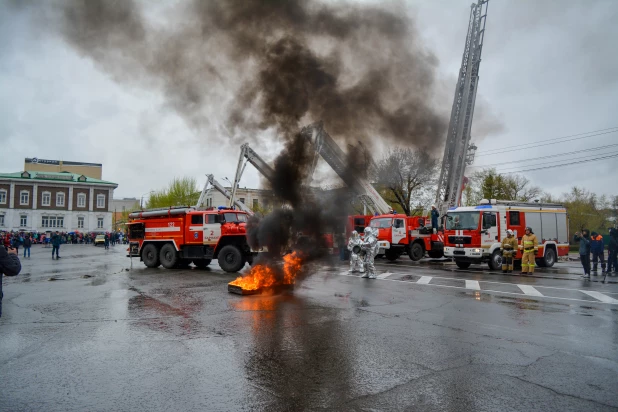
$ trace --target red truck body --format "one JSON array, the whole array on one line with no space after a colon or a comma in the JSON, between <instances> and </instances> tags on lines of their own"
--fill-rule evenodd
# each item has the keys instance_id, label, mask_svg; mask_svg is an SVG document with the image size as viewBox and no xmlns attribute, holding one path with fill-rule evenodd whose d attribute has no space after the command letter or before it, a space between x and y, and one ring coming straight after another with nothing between
<instances>
[{"instance_id":1,"label":"red truck body","mask_svg":"<svg viewBox=\"0 0 618 412\"><path fill-rule=\"evenodd\" d=\"M192 261L199 269L208 266L212 259L217 259L222 269L228 272L235 272L241 269L247 262L251 263L255 254L249 247L246 237L246 223L249 217L245 212L229 209L213 209L201 210L186 207L134 212L129 215L128 234L130 245L129 251L131 256L139 257L149 267L157 267L161 265L168 269L188 266Z\"/></svg>"},{"instance_id":2,"label":"red truck body","mask_svg":"<svg viewBox=\"0 0 618 412\"><path fill-rule=\"evenodd\" d=\"M427 254L433 258L438 258L443 257L444 243L444 238L442 233L433 233L433 228L424 225L430 220L428 218L416 216L407 216L403 214L394 214L377 215L371 218L370 226L374 228L378 229L378 244L380 248L380 253L384 253L385 257L389 260L395 260L404 253L408 255L412 260L416 261L422 258Z\"/></svg>"}]
</instances>

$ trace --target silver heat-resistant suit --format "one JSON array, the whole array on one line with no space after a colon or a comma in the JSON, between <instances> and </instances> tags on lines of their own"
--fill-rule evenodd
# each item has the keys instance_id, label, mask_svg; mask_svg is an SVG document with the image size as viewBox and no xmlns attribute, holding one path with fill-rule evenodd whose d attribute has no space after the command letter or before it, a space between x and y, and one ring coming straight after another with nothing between
<instances>
[{"instance_id":1,"label":"silver heat-resistant suit","mask_svg":"<svg viewBox=\"0 0 618 412\"><path fill-rule=\"evenodd\" d=\"M351 273L359 269L360 273L364 273L364 267L362 258L358 254L353 252L354 246L362 246L362 241L357 231L353 231L350 238L348 242L348 249L350 252L350 267L349 272Z\"/></svg>"},{"instance_id":2,"label":"silver heat-resistant suit","mask_svg":"<svg viewBox=\"0 0 618 412\"><path fill-rule=\"evenodd\" d=\"M372 279L376 278L374 263L374 259L377 254L379 249L378 242L377 233L377 229L373 229L370 227L366 227L364 230L364 238L361 247L366 253L365 254L363 260L365 271L364 275L361 277L367 277Z\"/></svg>"}]
</instances>

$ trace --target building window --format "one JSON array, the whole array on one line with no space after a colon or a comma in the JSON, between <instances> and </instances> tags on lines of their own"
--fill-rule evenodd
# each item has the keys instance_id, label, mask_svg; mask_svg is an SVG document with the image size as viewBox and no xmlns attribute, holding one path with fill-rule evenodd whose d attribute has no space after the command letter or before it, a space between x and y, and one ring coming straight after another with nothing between
<instances>
[{"instance_id":1,"label":"building window","mask_svg":"<svg viewBox=\"0 0 618 412\"><path fill-rule=\"evenodd\" d=\"M97 208L104 208L105 206L105 195L101 194L98 194L97 197Z\"/></svg>"},{"instance_id":2,"label":"building window","mask_svg":"<svg viewBox=\"0 0 618 412\"><path fill-rule=\"evenodd\" d=\"M0 190L0 204L6 204L7 200L7 191L5 190Z\"/></svg>"},{"instance_id":3,"label":"building window","mask_svg":"<svg viewBox=\"0 0 618 412\"><path fill-rule=\"evenodd\" d=\"M20 191L20 205L29 205L29 191L25 190L21 190L23 191Z\"/></svg>"},{"instance_id":4,"label":"building window","mask_svg":"<svg viewBox=\"0 0 618 412\"><path fill-rule=\"evenodd\" d=\"M98 218L97 221L97 227L98 229L102 229L104 224L104 218Z\"/></svg>"},{"instance_id":5,"label":"building window","mask_svg":"<svg viewBox=\"0 0 618 412\"><path fill-rule=\"evenodd\" d=\"M253 199L253 208L256 209L259 207L259 203L258 199Z\"/></svg>"},{"instance_id":6,"label":"building window","mask_svg":"<svg viewBox=\"0 0 618 412\"><path fill-rule=\"evenodd\" d=\"M62 216L42 216L41 226L45 228L63 228L64 226L64 217Z\"/></svg>"},{"instance_id":7,"label":"building window","mask_svg":"<svg viewBox=\"0 0 618 412\"><path fill-rule=\"evenodd\" d=\"M27 216L25 215L21 215L20 218L20 227L26 227L27 225Z\"/></svg>"},{"instance_id":8,"label":"building window","mask_svg":"<svg viewBox=\"0 0 618 412\"><path fill-rule=\"evenodd\" d=\"M245 204L245 198L239 198L240 202L244 204Z\"/></svg>"},{"instance_id":9,"label":"building window","mask_svg":"<svg viewBox=\"0 0 618 412\"><path fill-rule=\"evenodd\" d=\"M78 228L83 229L84 227L84 217L78 217Z\"/></svg>"},{"instance_id":10,"label":"building window","mask_svg":"<svg viewBox=\"0 0 618 412\"><path fill-rule=\"evenodd\" d=\"M4 216L5 215L0 215L0 227L3 227L5 223Z\"/></svg>"},{"instance_id":11,"label":"building window","mask_svg":"<svg viewBox=\"0 0 618 412\"><path fill-rule=\"evenodd\" d=\"M51 193L49 192L42 192L42 203L41 201L42 206L50 206L51 202Z\"/></svg>"},{"instance_id":12,"label":"building window","mask_svg":"<svg viewBox=\"0 0 618 412\"><path fill-rule=\"evenodd\" d=\"M86 207L86 195L83 193L79 193L77 196L77 207L82 207L80 208Z\"/></svg>"},{"instance_id":13,"label":"building window","mask_svg":"<svg viewBox=\"0 0 618 412\"><path fill-rule=\"evenodd\" d=\"M65 194L62 192L60 192L56 194L56 206L59 207L64 207L65 203Z\"/></svg>"}]
</instances>

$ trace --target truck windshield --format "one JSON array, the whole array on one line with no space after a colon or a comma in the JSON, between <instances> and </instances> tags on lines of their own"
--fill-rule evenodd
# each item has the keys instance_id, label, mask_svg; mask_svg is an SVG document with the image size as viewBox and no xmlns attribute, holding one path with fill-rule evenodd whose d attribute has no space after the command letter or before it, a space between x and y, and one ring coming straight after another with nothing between
<instances>
[{"instance_id":1,"label":"truck windshield","mask_svg":"<svg viewBox=\"0 0 618 412\"><path fill-rule=\"evenodd\" d=\"M375 219L372 219L370 223L370 227L375 228L390 228L392 225L392 218L379 218Z\"/></svg>"},{"instance_id":2,"label":"truck windshield","mask_svg":"<svg viewBox=\"0 0 618 412\"><path fill-rule=\"evenodd\" d=\"M446 220L446 230L473 230L478 229L479 222L480 218L480 212L448 212Z\"/></svg>"},{"instance_id":3,"label":"truck windshield","mask_svg":"<svg viewBox=\"0 0 618 412\"><path fill-rule=\"evenodd\" d=\"M225 222L231 223L232 222L246 222L247 220L247 216L246 214L238 213L224 213L224 218Z\"/></svg>"}]
</instances>

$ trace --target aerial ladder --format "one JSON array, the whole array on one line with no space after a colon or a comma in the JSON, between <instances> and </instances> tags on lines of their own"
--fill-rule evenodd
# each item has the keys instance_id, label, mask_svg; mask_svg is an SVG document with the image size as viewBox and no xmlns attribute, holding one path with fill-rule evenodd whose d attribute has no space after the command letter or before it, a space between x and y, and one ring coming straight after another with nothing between
<instances>
[{"instance_id":1,"label":"aerial ladder","mask_svg":"<svg viewBox=\"0 0 618 412\"><path fill-rule=\"evenodd\" d=\"M436 206L443 216L449 208L459 205L464 185L464 175L466 166L473 163L476 146L470 144L470 134L479 79L479 69L484 38L487 12L488 0L479 0L471 5L469 25L465 45L459 77L457 82L441 169L436 197Z\"/></svg>"},{"instance_id":2,"label":"aerial ladder","mask_svg":"<svg viewBox=\"0 0 618 412\"><path fill-rule=\"evenodd\" d=\"M248 143L242 144L236 174L233 183L231 193L229 198L230 202L230 206L237 203L235 198L236 192L247 163L251 163L265 178L272 182L274 178L274 169L267 163L250 147Z\"/></svg>"},{"instance_id":3,"label":"aerial ladder","mask_svg":"<svg viewBox=\"0 0 618 412\"><path fill-rule=\"evenodd\" d=\"M239 201L232 201L232 194L213 177L215 176L211 174L207 174L207 181L201 193L196 206L198 208L204 208L206 199L212 189L213 188L223 194L230 201L230 208L233 205L240 210L252 215L254 214L252 210L243 203Z\"/></svg>"},{"instance_id":4,"label":"aerial ladder","mask_svg":"<svg viewBox=\"0 0 618 412\"><path fill-rule=\"evenodd\" d=\"M369 181L361 177L350 174L346 162L346 155L324 129L321 121L307 126L301 130L301 135L305 137L309 143L313 145L316 151L329 165L334 170L347 186L360 196L363 201L372 213L385 214L390 212L391 208L386 201L382 198ZM315 157L310 168L310 174L314 172L317 162L317 157Z\"/></svg>"}]
</instances>

